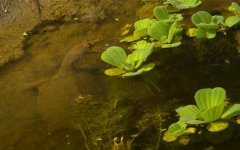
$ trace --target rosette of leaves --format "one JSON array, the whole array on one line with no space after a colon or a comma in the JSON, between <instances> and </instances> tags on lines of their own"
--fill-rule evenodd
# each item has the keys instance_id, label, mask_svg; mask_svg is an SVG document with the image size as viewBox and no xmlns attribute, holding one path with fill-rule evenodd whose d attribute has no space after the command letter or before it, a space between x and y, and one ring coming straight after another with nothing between
<instances>
[{"instance_id":1,"label":"rosette of leaves","mask_svg":"<svg viewBox=\"0 0 240 150\"><path fill-rule=\"evenodd\" d=\"M238 3L234 2L232 2L230 6L229 5L228 10L232 12L236 15L240 15L240 7Z\"/></svg>"},{"instance_id":2,"label":"rosette of leaves","mask_svg":"<svg viewBox=\"0 0 240 150\"><path fill-rule=\"evenodd\" d=\"M228 10L234 13L235 15L227 17L225 21L225 25L228 27L231 27L240 23L240 6L237 4L239 3L233 2L232 1L231 6L228 7Z\"/></svg>"},{"instance_id":3,"label":"rosette of leaves","mask_svg":"<svg viewBox=\"0 0 240 150\"><path fill-rule=\"evenodd\" d=\"M227 128L229 125L228 121L230 121L235 117L240 115L240 104L235 104L230 106L226 104L226 93L224 89L220 87L215 87L217 88L209 89L211 88L202 89L198 90L195 95L195 100L197 105L189 105L182 107L178 108L176 111L178 114L180 118L179 117L179 122L184 123L187 125L193 125L208 124L207 126L207 130L211 132L218 132L223 130ZM177 135L176 138L178 137Z\"/></svg>"},{"instance_id":4,"label":"rosette of leaves","mask_svg":"<svg viewBox=\"0 0 240 150\"><path fill-rule=\"evenodd\" d=\"M178 9L188 9L193 8L201 4L202 3L201 0L167 0L167 3L169 3L174 7Z\"/></svg>"},{"instance_id":5,"label":"rosette of leaves","mask_svg":"<svg viewBox=\"0 0 240 150\"><path fill-rule=\"evenodd\" d=\"M181 37L180 32L181 34L182 29L178 24L177 22L171 23L170 24L163 21L157 21L153 23L152 23L150 27L148 29L148 33L152 40L156 40L155 46L160 46L163 48L169 48L176 47L180 45L181 45L181 41L180 43Z\"/></svg>"},{"instance_id":6,"label":"rosette of leaves","mask_svg":"<svg viewBox=\"0 0 240 150\"><path fill-rule=\"evenodd\" d=\"M240 115L240 104L235 104L231 106L227 106L226 103L226 93L224 89L219 87L217 87L213 89L208 88L206 89L202 89L196 92L195 97L195 98L197 105L188 105L184 107L181 107L176 110L178 114L180 117L180 121L186 122L188 124L199 124L212 123L212 122L220 120L225 121L230 120L234 117Z\"/></svg>"},{"instance_id":7,"label":"rosette of leaves","mask_svg":"<svg viewBox=\"0 0 240 150\"><path fill-rule=\"evenodd\" d=\"M152 40L157 40L158 42L154 43L156 47L160 46L163 48L167 48L179 46L181 44L180 39L181 41L181 37L179 33L183 30L177 22L182 20L183 18L181 14L169 14L167 9L166 8L161 6L158 6L154 8L153 12L156 19L149 19L149 18L137 21L134 25L134 30L135 28L133 35L124 38L122 41L130 42L138 40L142 38L148 37ZM156 35L159 34L160 32L160 35Z\"/></svg>"},{"instance_id":8,"label":"rosette of leaves","mask_svg":"<svg viewBox=\"0 0 240 150\"><path fill-rule=\"evenodd\" d=\"M215 15L213 16L209 13L205 11L200 11L192 15L191 20L194 25L198 27L196 28L190 28L188 32L190 37L194 37L195 36L198 38L206 38L211 39L215 37L217 32L221 26L224 26L224 18L223 16Z\"/></svg>"},{"instance_id":9,"label":"rosette of leaves","mask_svg":"<svg viewBox=\"0 0 240 150\"><path fill-rule=\"evenodd\" d=\"M148 34L147 32L149 27L150 27L151 23L155 22L157 20L153 19L148 18L144 19L143 19L135 22L134 25L134 31L133 35L125 37L122 41L121 39L121 42L125 41L126 42L132 42L140 39L149 35Z\"/></svg>"},{"instance_id":10,"label":"rosette of leaves","mask_svg":"<svg viewBox=\"0 0 240 150\"><path fill-rule=\"evenodd\" d=\"M168 9L162 6L158 6L154 8L153 11L155 17L158 21L162 21L168 23L172 23L177 22L182 20L183 18L181 14L169 14L168 10L166 10Z\"/></svg>"},{"instance_id":11,"label":"rosette of leaves","mask_svg":"<svg viewBox=\"0 0 240 150\"><path fill-rule=\"evenodd\" d=\"M145 41L140 41L136 43L135 43L133 47L135 49L131 54L127 55L124 50L120 47L116 46L109 47L107 50L102 53L101 58L103 61L116 67L117 68L112 68L105 70L105 74L111 76L118 76L120 75L124 77L133 76L135 76L141 74L154 68L155 64L154 63L150 63L145 65L142 65L146 60L148 56L152 53L154 44L152 43L148 43Z\"/></svg>"}]
</instances>

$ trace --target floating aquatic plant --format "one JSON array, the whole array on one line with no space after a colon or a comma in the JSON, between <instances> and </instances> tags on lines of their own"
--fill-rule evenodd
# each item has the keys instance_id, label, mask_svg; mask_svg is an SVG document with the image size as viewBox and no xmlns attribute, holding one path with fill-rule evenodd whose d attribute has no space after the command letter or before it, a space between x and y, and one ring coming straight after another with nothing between
<instances>
[{"instance_id":1,"label":"floating aquatic plant","mask_svg":"<svg viewBox=\"0 0 240 150\"><path fill-rule=\"evenodd\" d=\"M200 11L192 15L191 19L193 24L197 26L197 28L190 28L189 31L189 36L192 37L196 36L198 38L206 38L210 39L215 37L217 32L221 25L224 25L224 18L223 16L215 15L213 16L209 13L205 11Z\"/></svg>"},{"instance_id":2,"label":"floating aquatic plant","mask_svg":"<svg viewBox=\"0 0 240 150\"><path fill-rule=\"evenodd\" d=\"M152 39L153 40L157 40L155 47L156 46L161 46L163 48L167 48L176 47L180 45L182 43L176 38L182 30L182 28L178 26L177 22L175 22L172 24L168 24L162 21L155 21L148 29L148 33Z\"/></svg>"},{"instance_id":3,"label":"floating aquatic plant","mask_svg":"<svg viewBox=\"0 0 240 150\"><path fill-rule=\"evenodd\" d=\"M122 41L128 42L132 42L140 39L149 35L148 34L147 32L149 27L150 27L151 23L155 22L157 20L153 19L148 18L144 19L143 19L135 22L134 25L134 30L135 28L133 35L125 37Z\"/></svg>"},{"instance_id":4,"label":"floating aquatic plant","mask_svg":"<svg viewBox=\"0 0 240 150\"><path fill-rule=\"evenodd\" d=\"M193 37L201 38L205 38L210 39L215 38L217 32L219 31L223 31L240 23L240 16L239 11L240 13L240 7L237 3L233 2L231 6L228 9L235 13L237 15L227 17L225 20L224 17L220 15L215 15L213 16L209 13L205 11L200 11L192 15L191 19L193 24L196 26L198 27L196 28L190 28L188 31L188 36Z\"/></svg>"},{"instance_id":5,"label":"floating aquatic plant","mask_svg":"<svg viewBox=\"0 0 240 150\"><path fill-rule=\"evenodd\" d=\"M152 19L148 18L135 22L134 27L135 29L133 35L124 38L122 41L128 42L132 42L146 37L150 38L150 40L155 42L155 47L169 48L178 46L182 43L180 42L181 38L180 33L182 30L182 28L177 22L182 20L183 18L181 14L169 14L167 9L166 8L161 6L158 6L154 8L153 12L155 16L156 19Z\"/></svg>"},{"instance_id":6,"label":"floating aquatic plant","mask_svg":"<svg viewBox=\"0 0 240 150\"><path fill-rule=\"evenodd\" d=\"M168 9L162 6L158 6L153 9L154 16L155 16L157 20L162 21L168 23L172 23L180 21L183 19L182 14L169 14L168 10L166 10Z\"/></svg>"},{"instance_id":7,"label":"floating aquatic plant","mask_svg":"<svg viewBox=\"0 0 240 150\"><path fill-rule=\"evenodd\" d=\"M226 18L225 23L225 24L227 27L231 27L240 23L240 6L237 4L239 3L233 2L232 1L231 6L227 7L229 8L227 9L235 14L234 16L230 16Z\"/></svg>"},{"instance_id":8,"label":"floating aquatic plant","mask_svg":"<svg viewBox=\"0 0 240 150\"><path fill-rule=\"evenodd\" d=\"M232 12L237 15L239 15L240 13L240 7L238 3L234 2L232 2L230 6L229 5L228 10Z\"/></svg>"},{"instance_id":9,"label":"floating aquatic plant","mask_svg":"<svg viewBox=\"0 0 240 150\"><path fill-rule=\"evenodd\" d=\"M127 55L124 50L120 47L116 46L109 47L107 50L102 53L101 58L103 61L116 67L117 68L113 68L105 70L105 74L111 76L120 75L124 77L131 76L135 76L141 74L154 68L155 65L152 63L147 64L142 66L142 63L146 61L147 58L152 52L154 44L152 43L148 43L145 41L140 41L134 44L133 48L135 49L131 54Z\"/></svg>"},{"instance_id":10,"label":"floating aquatic plant","mask_svg":"<svg viewBox=\"0 0 240 150\"><path fill-rule=\"evenodd\" d=\"M201 0L167 0L167 3L171 4L172 6L178 9L187 9L196 7L202 3Z\"/></svg>"},{"instance_id":11,"label":"floating aquatic plant","mask_svg":"<svg viewBox=\"0 0 240 150\"><path fill-rule=\"evenodd\" d=\"M220 87L217 87L212 89L208 88L204 89L201 89L197 91L194 97L197 105L189 105L182 107L179 108L175 111L177 112L179 116L179 120L178 122L173 124L173 125L178 124L179 127L178 130L182 129L181 130L181 134L175 134L175 132L172 132L172 125L168 128L167 132L164 138L164 140L168 142L172 140L173 142L173 136L176 138L186 133L182 131L183 130L187 128L184 126L191 125L208 124L207 126L207 130L211 132L218 132L223 130L227 128L229 124L228 121L234 119L232 118L240 115L240 104L235 104L229 107L226 103L226 93L224 89Z\"/></svg>"}]
</instances>

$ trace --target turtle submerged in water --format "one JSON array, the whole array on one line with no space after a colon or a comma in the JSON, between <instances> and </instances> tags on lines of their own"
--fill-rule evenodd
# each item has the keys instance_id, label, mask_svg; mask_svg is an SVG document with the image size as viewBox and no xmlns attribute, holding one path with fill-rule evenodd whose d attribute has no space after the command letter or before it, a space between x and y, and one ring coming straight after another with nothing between
<instances>
[{"instance_id":1,"label":"turtle submerged in water","mask_svg":"<svg viewBox=\"0 0 240 150\"><path fill-rule=\"evenodd\" d=\"M100 39L95 39L97 40L85 41L80 43L71 48L67 53L64 58L61 64L57 73L51 78L43 79L27 84L24 89L30 89L34 87L38 89L37 106L39 112L42 118L44 123L49 131L54 131L62 129L71 128L73 125L72 117L73 109L73 104L74 100L82 93L86 92L87 89L95 86L96 85L96 81L95 77L91 73L87 72L74 73L73 66L74 62L85 54L86 54L87 49L91 48ZM77 84L80 83L81 85Z\"/></svg>"}]
</instances>

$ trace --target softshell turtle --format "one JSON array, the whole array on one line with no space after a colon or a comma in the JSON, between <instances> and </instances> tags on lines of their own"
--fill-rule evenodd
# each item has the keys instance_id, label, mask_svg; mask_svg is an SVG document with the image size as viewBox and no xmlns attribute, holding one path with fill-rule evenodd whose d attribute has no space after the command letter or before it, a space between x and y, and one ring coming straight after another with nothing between
<instances>
[{"instance_id":1,"label":"softshell turtle","mask_svg":"<svg viewBox=\"0 0 240 150\"><path fill-rule=\"evenodd\" d=\"M37 102L37 107L49 132L51 132L62 129L71 128L73 124L72 117L73 109L73 105L74 99L76 99L84 90L89 89L89 85L94 84L93 77L94 76L87 72L83 72L76 74L73 73L73 69L72 65L74 61L75 61L85 53L87 49L91 47L95 43L100 39L96 39L98 40L85 41L75 46L68 51L62 62L58 72L50 79L44 79L34 82L27 86L28 88L33 87L37 87L39 92ZM81 82L81 85L78 85L77 82Z\"/></svg>"}]
</instances>

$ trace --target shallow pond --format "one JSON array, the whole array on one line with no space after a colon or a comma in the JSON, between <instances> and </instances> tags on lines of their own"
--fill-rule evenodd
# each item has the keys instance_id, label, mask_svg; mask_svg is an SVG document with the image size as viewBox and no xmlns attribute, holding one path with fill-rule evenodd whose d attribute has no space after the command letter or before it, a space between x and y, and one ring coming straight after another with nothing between
<instances>
[{"instance_id":1,"label":"shallow pond","mask_svg":"<svg viewBox=\"0 0 240 150\"><path fill-rule=\"evenodd\" d=\"M240 60L237 45L238 28L228 31L228 35L219 34L214 40L197 40L184 37L182 46L174 49L156 49L151 59L158 65L155 69L138 77L128 78L109 77L103 74L104 70L109 67L100 60L100 55L108 46L117 45L128 46L118 42L121 38L122 29L127 23L132 24L140 16L149 15L145 11L157 4L154 3L144 7L142 2L135 9L140 11L127 10L128 6L120 12L114 14L101 23L80 23L76 21L69 23L53 23L38 27L38 30L25 40L24 47L26 54L21 60L10 64L0 70L0 139L0 149L7 150L40 150L45 149L56 150L93 150L97 149L110 150L114 139L123 137L125 141L132 141L132 149L140 150L189 149L200 150L205 149L238 150L240 145L239 133L232 138L217 144L210 142L212 140L200 140L185 146L166 143L161 140L162 132L171 122L176 120L175 109L184 104L194 104L194 93L201 88L221 86L225 88L231 101L240 103ZM230 4L228 0L215 1L206 0L203 5L193 11L206 10L218 13L225 9ZM76 58L69 53L76 44L81 44L76 48L83 49L78 52L79 58ZM100 39L89 47L82 41ZM186 17L190 17L191 11L186 11ZM131 6L135 7L136 3Z\"/></svg>"}]
</instances>

